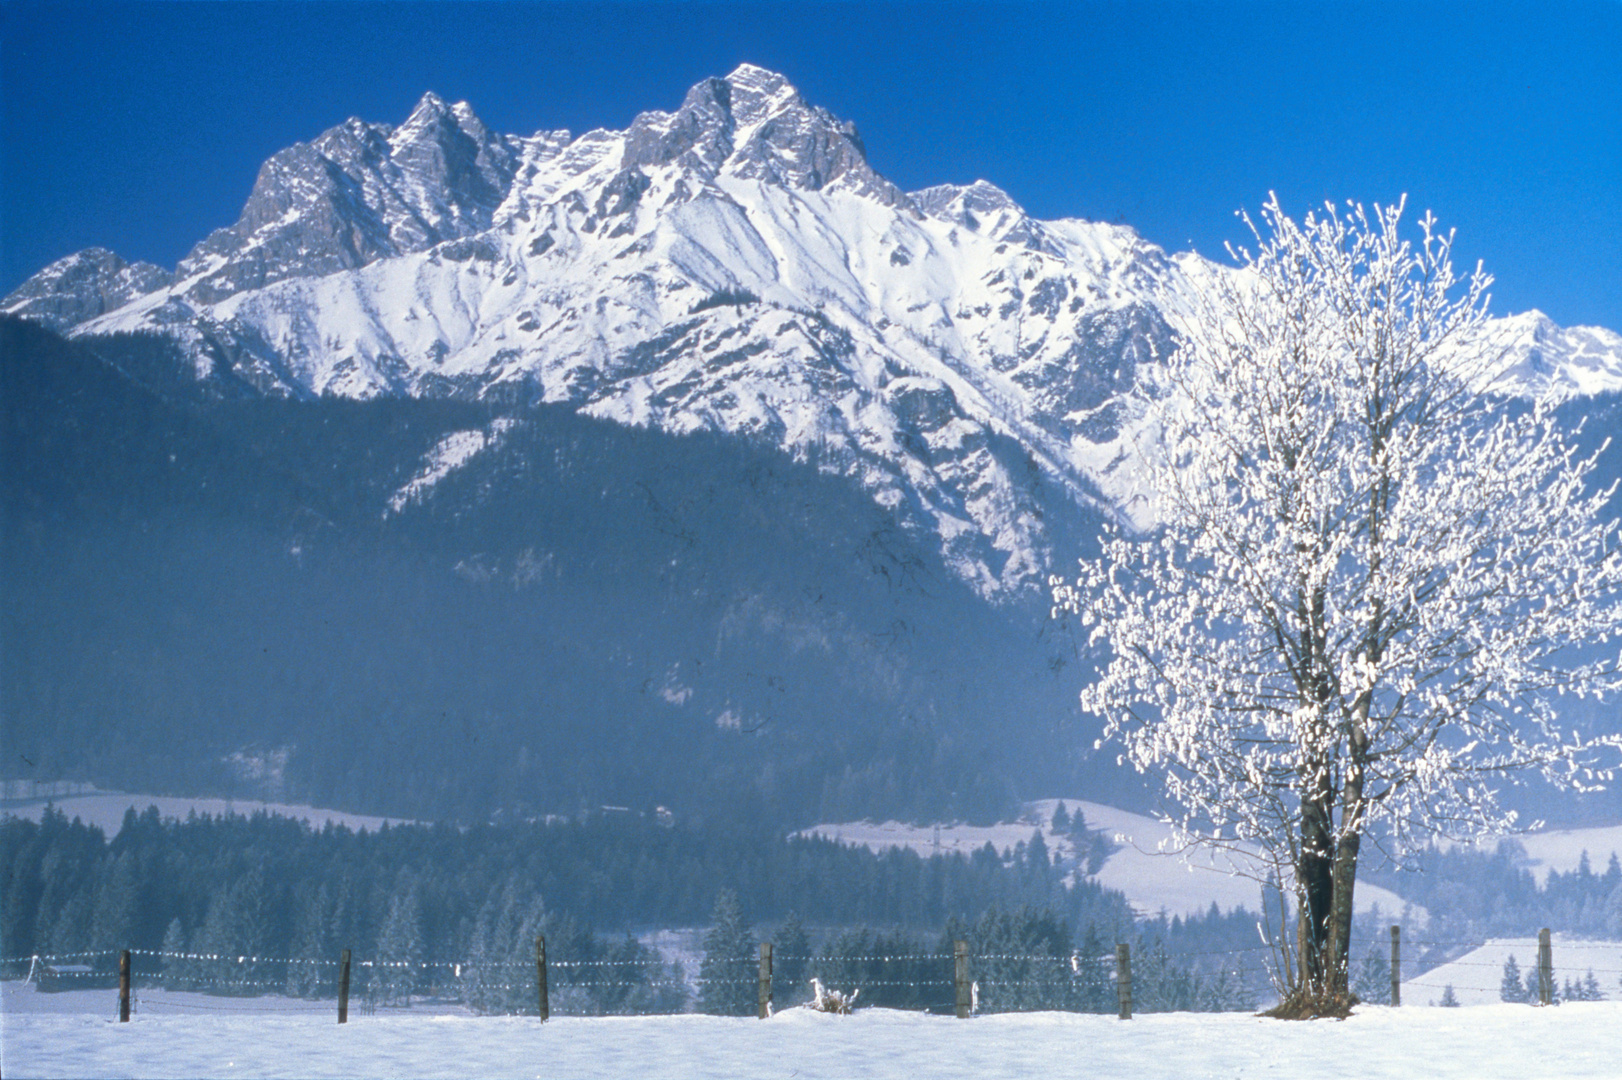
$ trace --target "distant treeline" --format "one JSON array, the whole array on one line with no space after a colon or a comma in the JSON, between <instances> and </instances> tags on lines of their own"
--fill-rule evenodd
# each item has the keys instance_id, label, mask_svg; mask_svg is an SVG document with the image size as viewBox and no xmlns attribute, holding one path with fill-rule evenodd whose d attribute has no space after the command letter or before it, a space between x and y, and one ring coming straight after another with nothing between
<instances>
[{"instance_id":1,"label":"distant treeline","mask_svg":"<svg viewBox=\"0 0 1622 1080\"><path fill-rule=\"evenodd\" d=\"M1576 870L1549 873L1541 885L1528 867L1529 858L1519 842L1506 839L1491 852L1470 849L1426 850L1415 859L1417 874L1386 868L1365 874L1368 881L1388 887L1410 902L1425 907L1431 916L1426 936L1441 940L1478 940L1498 936L1530 936L1543 926L1577 936L1622 939L1622 864L1612 852L1605 870L1596 872L1585 852Z\"/></svg>"},{"instance_id":2,"label":"distant treeline","mask_svg":"<svg viewBox=\"0 0 1622 1080\"><path fill-rule=\"evenodd\" d=\"M587 938L641 929L707 925L721 889L731 889L752 922L778 922L797 912L814 926L938 929L950 919L974 920L988 909L1044 908L1076 928L1091 925L1111 940L1133 926L1133 915L1123 896L1090 883L1069 886L1039 840L1004 854L988 846L971 854L922 858L910 850L870 851L825 840L699 830L614 814L580 822L471 827L407 826L362 833L260 815L163 821L153 809L128 816L114 839L50 809L40 823L10 818L0 825L0 938L7 956L124 948L265 957L332 959L345 946L360 956L378 955L389 933L405 934L418 961L460 962L491 949L531 948L536 925L553 925L563 960Z\"/></svg>"}]
</instances>

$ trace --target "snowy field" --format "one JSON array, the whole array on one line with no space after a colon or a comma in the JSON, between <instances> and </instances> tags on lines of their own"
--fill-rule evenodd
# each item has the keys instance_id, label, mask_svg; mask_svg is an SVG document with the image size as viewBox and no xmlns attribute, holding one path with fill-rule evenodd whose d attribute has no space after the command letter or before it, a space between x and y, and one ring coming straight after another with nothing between
<instances>
[{"instance_id":1,"label":"snowy field","mask_svg":"<svg viewBox=\"0 0 1622 1080\"><path fill-rule=\"evenodd\" d=\"M1048 1013L990 1015L966 1020L874 1009L843 1018L790 1009L767 1021L687 1015L635 1018L490 1018L414 1010L356 1017L340 1028L329 1007L313 1012L276 1011L267 999L259 1012L143 1008L128 1025L111 1021L111 991L40 995L8 983L0 1043L0 1070L6 1077L462 1077L632 1078L863 1077L877 1080L932 1078L1130 1077L1134 1080L1253 1077L1461 1080L1615 1079L1622 1071L1622 1002L1576 1003L1545 1009L1503 1004L1467 1009L1363 1007L1348 1021L1280 1022L1239 1014L1157 1014L1122 1022L1107 1016Z\"/></svg>"},{"instance_id":2,"label":"snowy field","mask_svg":"<svg viewBox=\"0 0 1622 1080\"><path fill-rule=\"evenodd\" d=\"M1228 854L1196 850L1188 860L1161 845L1170 843L1171 828L1153 818L1084 800L1065 799L1067 809L1084 813L1088 826L1101 831L1117 845L1093 879L1102 886L1122 892L1138 914L1201 915L1215 902L1224 912L1241 906L1253 912L1261 909L1261 886L1251 877L1236 875ZM897 822L824 824L804 832L880 850L890 847L907 847L926 857L935 853L969 853L989 842L1000 852L1028 840L1038 827L1051 851L1071 852L1070 840L1052 831L1050 822L1060 800L1048 799L1027 803L1022 821L980 827L967 825L915 826ZM1404 911L1404 902L1394 893L1380 887L1360 882L1355 893L1358 912L1380 911L1393 916ZM1409 920L1416 925L1424 925L1427 914L1420 908L1409 908Z\"/></svg>"}]
</instances>

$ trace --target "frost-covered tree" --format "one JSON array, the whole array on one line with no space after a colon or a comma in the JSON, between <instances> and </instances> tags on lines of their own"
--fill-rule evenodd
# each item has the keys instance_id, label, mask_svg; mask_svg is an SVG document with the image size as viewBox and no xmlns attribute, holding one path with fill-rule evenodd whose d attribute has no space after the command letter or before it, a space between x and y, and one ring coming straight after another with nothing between
<instances>
[{"instance_id":1,"label":"frost-covered tree","mask_svg":"<svg viewBox=\"0 0 1622 1080\"><path fill-rule=\"evenodd\" d=\"M1619 628L1617 531L1603 513L1609 495L1586 486L1593 462L1575 456L1547 402L1524 405L1491 392L1498 357L1485 312L1489 279L1480 269L1460 280L1450 265L1451 241L1427 214L1412 242L1399 227L1403 207L1335 209L1292 221L1273 198L1264 208L1254 251L1234 249L1239 265L1181 303L1176 353L1143 371L1141 457L1145 530L1115 530L1075 580L1052 579L1056 607L1077 612L1109 655L1081 698L1138 769L1161 771L1185 839L1260 851L1293 887L1300 917L1281 1015L1317 1015L1346 1009L1353 892L1362 841L1371 834L1400 851L1434 833L1472 837L1514 824L1494 795L1497 781L1530 770L1569 788L1599 783L1612 759L1559 722L1551 697L1613 687L1618 664L1582 649L1607 643Z\"/></svg>"}]
</instances>

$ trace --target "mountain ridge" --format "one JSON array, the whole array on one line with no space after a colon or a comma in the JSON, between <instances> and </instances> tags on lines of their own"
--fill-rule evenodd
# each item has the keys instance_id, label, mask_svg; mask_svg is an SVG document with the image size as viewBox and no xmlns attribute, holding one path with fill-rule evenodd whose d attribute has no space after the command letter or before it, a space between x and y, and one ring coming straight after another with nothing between
<instances>
[{"instance_id":1,"label":"mountain ridge","mask_svg":"<svg viewBox=\"0 0 1622 1080\"><path fill-rule=\"evenodd\" d=\"M544 132L525 138L491 133L468 106L426 94L399 128L351 120L267 160L238 222L202 240L168 278L73 255L24 283L0 307L89 341L140 331L176 341L205 389L226 378L261 395L450 397L499 403L563 402L590 416L673 431L712 430L767 443L841 471L936 542L955 572L990 601L1034 600L1058 557L1045 522L1057 514L1132 517L1128 392L1138 367L1173 346L1165 306L1216 267L1189 252L1172 256L1122 226L1034 219L988 181L903 192L871 168L856 127L805 101L783 76L749 64L692 86L675 112L642 112L624 131ZM1506 377L1520 393L1551 387L1581 394L1622 389L1622 337L1593 327L1562 330L1531 312L1505 321Z\"/></svg>"}]
</instances>

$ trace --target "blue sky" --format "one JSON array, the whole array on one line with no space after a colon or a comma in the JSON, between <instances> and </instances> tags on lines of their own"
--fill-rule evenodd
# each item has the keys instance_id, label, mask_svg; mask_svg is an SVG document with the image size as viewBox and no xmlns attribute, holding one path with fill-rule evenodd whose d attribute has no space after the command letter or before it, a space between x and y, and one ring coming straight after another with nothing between
<instances>
[{"instance_id":1,"label":"blue sky","mask_svg":"<svg viewBox=\"0 0 1622 1080\"><path fill-rule=\"evenodd\" d=\"M398 123L425 89L470 102L490 126L507 132L625 126L639 110L676 107L688 85L746 60L784 72L810 101L858 124L875 166L905 188L987 178L1037 214L1124 222L1163 246L1218 255L1225 240L1241 238L1233 211L1258 206L1273 189L1296 214L1327 198L1387 202L1406 192L1413 212L1429 208L1459 233L1458 256L1495 274L1495 312L1540 308L1562 323L1622 327L1622 0L1530 5L1218 2L893 4L781 3L251 3L29 4L7 0L0 43L0 292L56 257L93 244L170 266L211 229L233 222L261 161L351 115Z\"/></svg>"}]
</instances>

